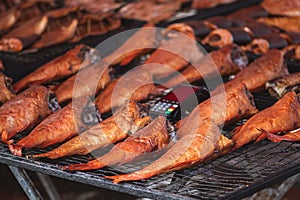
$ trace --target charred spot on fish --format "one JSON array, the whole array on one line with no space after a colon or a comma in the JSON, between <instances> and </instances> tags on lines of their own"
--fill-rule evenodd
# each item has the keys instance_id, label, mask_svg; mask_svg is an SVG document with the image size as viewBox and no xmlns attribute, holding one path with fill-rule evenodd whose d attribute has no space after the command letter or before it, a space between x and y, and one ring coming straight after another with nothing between
<instances>
[{"instance_id":1,"label":"charred spot on fish","mask_svg":"<svg viewBox=\"0 0 300 200\"><path fill-rule=\"evenodd\" d=\"M38 121L42 121L43 120L43 116L39 115L38 116Z\"/></svg>"},{"instance_id":2,"label":"charred spot on fish","mask_svg":"<svg viewBox=\"0 0 300 200\"><path fill-rule=\"evenodd\" d=\"M253 96L247 88L246 89L246 94L248 98L250 103L251 103L252 106L256 107L254 100L254 97Z\"/></svg>"},{"instance_id":3,"label":"charred spot on fish","mask_svg":"<svg viewBox=\"0 0 300 200\"><path fill-rule=\"evenodd\" d=\"M73 72L73 65L74 64L70 63L68 70L72 72Z\"/></svg>"},{"instance_id":4,"label":"charred spot on fish","mask_svg":"<svg viewBox=\"0 0 300 200\"><path fill-rule=\"evenodd\" d=\"M48 99L49 97L48 102L48 108L52 111L54 112L60 109L61 107L59 104L55 94L54 93L50 93Z\"/></svg>"},{"instance_id":5,"label":"charred spot on fish","mask_svg":"<svg viewBox=\"0 0 300 200\"><path fill-rule=\"evenodd\" d=\"M238 114L241 115L243 114L241 113L243 113L241 109L238 109Z\"/></svg>"},{"instance_id":6,"label":"charred spot on fish","mask_svg":"<svg viewBox=\"0 0 300 200\"><path fill-rule=\"evenodd\" d=\"M83 127L80 127L79 129L79 133L81 133L85 131L87 129Z\"/></svg>"},{"instance_id":7,"label":"charred spot on fish","mask_svg":"<svg viewBox=\"0 0 300 200\"><path fill-rule=\"evenodd\" d=\"M300 84L295 84L297 85L290 86L286 88L286 92L293 91L297 94L300 92Z\"/></svg>"},{"instance_id":8,"label":"charred spot on fish","mask_svg":"<svg viewBox=\"0 0 300 200\"><path fill-rule=\"evenodd\" d=\"M101 59L100 52L98 50L90 48L91 47L84 46L82 47L81 47L79 52L78 53L78 57L84 61L86 59L88 59L89 63L89 64L93 64L97 62Z\"/></svg>"},{"instance_id":9,"label":"charred spot on fish","mask_svg":"<svg viewBox=\"0 0 300 200\"><path fill-rule=\"evenodd\" d=\"M296 49L293 49L289 50L285 53L284 58L287 59L294 59L295 55L296 55L295 50Z\"/></svg>"},{"instance_id":10,"label":"charred spot on fish","mask_svg":"<svg viewBox=\"0 0 300 200\"><path fill-rule=\"evenodd\" d=\"M139 113L141 117L145 117L150 115L149 114L150 109L148 105L140 103L137 103L139 109Z\"/></svg>"},{"instance_id":11,"label":"charred spot on fish","mask_svg":"<svg viewBox=\"0 0 300 200\"><path fill-rule=\"evenodd\" d=\"M109 76L111 80L115 80L113 79L117 78L116 75L116 70L112 67L110 67L109 70Z\"/></svg>"},{"instance_id":12,"label":"charred spot on fish","mask_svg":"<svg viewBox=\"0 0 300 200\"><path fill-rule=\"evenodd\" d=\"M245 52L244 52L236 45L235 44L232 48L231 54L229 55L231 55L231 59L235 65L237 65L239 67L243 67L247 66L247 65L249 61L247 56Z\"/></svg>"},{"instance_id":13,"label":"charred spot on fish","mask_svg":"<svg viewBox=\"0 0 300 200\"><path fill-rule=\"evenodd\" d=\"M217 34L213 34L215 35L211 35L209 38L209 41L214 42L220 41L221 40L221 36Z\"/></svg>"},{"instance_id":14,"label":"charred spot on fish","mask_svg":"<svg viewBox=\"0 0 300 200\"><path fill-rule=\"evenodd\" d=\"M15 93L12 87L12 79L7 77L5 77L5 85L8 90L14 94Z\"/></svg>"},{"instance_id":15,"label":"charred spot on fish","mask_svg":"<svg viewBox=\"0 0 300 200\"><path fill-rule=\"evenodd\" d=\"M102 119L101 115L98 111L93 101L89 101L85 107L84 106L83 112L81 116L82 122L87 125L90 126L90 125L94 125L102 121Z\"/></svg>"}]
</instances>

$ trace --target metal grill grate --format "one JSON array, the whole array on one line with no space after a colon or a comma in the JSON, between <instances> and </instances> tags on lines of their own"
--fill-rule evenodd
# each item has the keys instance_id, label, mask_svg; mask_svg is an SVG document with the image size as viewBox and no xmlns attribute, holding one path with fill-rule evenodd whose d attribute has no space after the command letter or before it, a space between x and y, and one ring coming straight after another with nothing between
<instances>
[{"instance_id":1,"label":"metal grill grate","mask_svg":"<svg viewBox=\"0 0 300 200\"><path fill-rule=\"evenodd\" d=\"M6 164L12 165L40 172L70 180L127 193L139 196L160 199L168 198L173 199L239 199L245 197L266 187L283 180L288 177L300 172L300 143L293 143L287 142L275 143L265 140L258 143L251 143L235 151L209 162L196 165L190 168L153 177L147 180L130 182L119 184L114 184L110 181L101 177L108 175L115 175L120 173L124 170L131 171L137 170L141 166L150 162L147 159L142 161L140 160L121 166L119 171L115 168L107 167L99 170L84 172L76 172L72 173L61 171L58 166L77 163L87 162L90 156L75 156L63 158L55 160L46 160L38 161L12 156L5 144L0 144L0 162ZM255 101L258 107L262 109L274 103L276 101L270 98L266 93L261 93L255 96ZM34 154L47 151L50 149L42 150L37 149L24 151L25 154ZM226 136L233 127L227 127L223 132Z\"/></svg>"}]
</instances>

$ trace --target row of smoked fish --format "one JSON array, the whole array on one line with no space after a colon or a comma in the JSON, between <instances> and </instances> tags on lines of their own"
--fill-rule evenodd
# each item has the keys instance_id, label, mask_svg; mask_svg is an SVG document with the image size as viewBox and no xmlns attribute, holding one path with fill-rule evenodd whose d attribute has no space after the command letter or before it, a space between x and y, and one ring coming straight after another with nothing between
<instances>
[{"instance_id":1,"label":"row of smoked fish","mask_svg":"<svg viewBox=\"0 0 300 200\"><path fill-rule=\"evenodd\" d=\"M79 45L53 60L45 64L13 84L11 79L2 74L0 83L1 91L0 123L1 141L7 144L13 155L22 156L22 150L37 148L43 149L55 145L51 150L44 153L25 156L31 159L45 158L54 159L74 155L86 155L94 151L114 145L107 154L84 163L61 166L62 170L91 170L129 162L150 152L163 152L161 156L156 157L153 162L137 171L126 174L105 177L116 182L145 179L160 174L181 169L219 157L252 142L258 142L267 138L275 142L300 140L300 103L297 95L299 91L300 73L290 74L285 61L291 58L297 60L297 40L293 40L292 34L282 26L276 25L270 26L267 20L274 20L268 15L261 19L257 14L257 9L263 10L261 6L257 6L240 10L225 18L229 20L234 18L244 22L243 28L255 39L265 39L268 43L269 34L278 34L286 39L287 45L280 48L269 47L255 60L251 62L246 55L247 45L237 45L234 38L230 43L218 45L216 49L207 54L203 53L197 45L196 41L218 41L221 37L212 37L210 32L201 36L205 26L214 30L231 30L225 27L220 28L217 22L203 20L172 24L165 29L152 29L154 25L149 23L135 33L111 54L101 58L101 51L85 45ZM140 102L161 95L161 89L154 82L167 87L174 87L181 83L194 83L200 80L215 80L220 75L224 77L235 76L227 82L216 86L210 93L210 98L197 105L189 116L177 122L173 127L163 115L153 120L149 115L147 106ZM270 94L279 100L273 105L260 111L256 108L252 94L262 90L268 90ZM243 119L249 119L233 130L231 139L220 133L220 127L235 123ZM144 65L136 66L122 76L118 76L116 65L124 67L141 57ZM247 25L249 21L262 25L272 32L254 38L255 27ZM104 119L103 114L113 110L113 116ZM176 129L176 140L170 138ZM280 18L289 18L287 15ZM296 36L297 31L292 31Z\"/></svg>"},{"instance_id":2,"label":"row of smoked fish","mask_svg":"<svg viewBox=\"0 0 300 200\"><path fill-rule=\"evenodd\" d=\"M63 1L47 0L28 0L24 1L14 0L5 0L0 3L1 20L0 25L0 51L17 52L27 49L39 49L65 42L72 43L77 42L86 37L96 35L104 34L121 26L121 17L131 19L153 22L155 23L168 18L175 14L180 9L182 4L188 2L185 0L141 0L128 3L124 1L108 0L93 0L77 1L67 0ZM198 5L199 8L211 7L211 4Z\"/></svg>"},{"instance_id":3,"label":"row of smoked fish","mask_svg":"<svg viewBox=\"0 0 300 200\"><path fill-rule=\"evenodd\" d=\"M38 49L66 42L71 44L89 36L104 34L121 26L121 18L140 20L155 23L165 20L173 16L185 6L190 5L189 7L201 10L217 6L234 2L239 0L217 0L211 1L193 0L138 0L131 2L112 0L93 0L77 1L67 0L63 1L47 0L28 0L24 1L14 0L5 0L0 3L1 20L0 25L0 51L15 52L19 52L25 49ZM300 8L293 4L289 5L276 0L274 5L270 0L262 4L262 8L270 14L275 14L282 13L281 9L287 6L292 7L294 11ZM295 13L290 11L289 15ZM215 29L217 26L212 25Z\"/></svg>"}]
</instances>

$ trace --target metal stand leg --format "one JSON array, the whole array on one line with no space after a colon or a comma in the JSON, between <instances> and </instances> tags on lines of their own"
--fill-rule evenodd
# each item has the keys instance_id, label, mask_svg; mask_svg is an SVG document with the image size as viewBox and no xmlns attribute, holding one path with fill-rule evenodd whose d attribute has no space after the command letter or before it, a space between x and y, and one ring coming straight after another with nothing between
<instances>
[{"instance_id":1,"label":"metal stand leg","mask_svg":"<svg viewBox=\"0 0 300 200\"><path fill-rule=\"evenodd\" d=\"M13 166L9 166L10 169L19 183L22 188L30 200L41 200L43 199L41 195L37 189L34 185L32 181L24 169L21 169Z\"/></svg>"},{"instance_id":2,"label":"metal stand leg","mask_svg":"<svg viewBox=\"0 0 300 200\"><path fill-rule=\"evenodd\" d=\"M41 173L36 173L41 182L41 183L43 186L50 199L51 200L59 200L61 199L54 185L49 176L46 175Z\"/></svg>"}]
</instances>

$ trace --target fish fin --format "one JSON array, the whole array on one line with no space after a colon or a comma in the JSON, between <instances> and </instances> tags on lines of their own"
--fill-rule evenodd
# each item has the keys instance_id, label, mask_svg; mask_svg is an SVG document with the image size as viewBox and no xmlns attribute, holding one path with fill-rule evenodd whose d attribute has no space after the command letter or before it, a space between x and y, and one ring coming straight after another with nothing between
<instances>
[{"instance_id":1,"label":"fish fin","mask_svg":"<svg viewBox=\"0 0 300 200\"><path fill-rule=\"evenodd\" d=\"M266 137L266 135L265 134L261 134L255 139L255 143L258 142L259 142L265 139Z\"/></svg>"},{"instance_id":2,"label":"fish fin","mask_svg":"<svg viewBox=\"0 0 300 200\"><path fill-rule=\"evenodd\" d=\"M7 145L8 143L8 134L7 130L3 130L1 133L1 138L2 142L6 143Z\"/></svg>"},{"instance_id":3,"label":"fish fin","mask_svg":"<svg viewBox=\"0 0 300 200\"><path fill-rule=\"evenodd\" d=\"M266 136L264 137L266 137L270 140L274 142L282 142L280 141L285 140L285 137L283 136L279 136L275 134L268 132L262 129L259 130Z\"/></svg>"},{"instance_id":4,"label":"fish fin","mask_svg":"<svg viewBox=\"0 0 300 200\"><path fill-rule=\"evenodd\" d=\"M240 128L241 130L242 125L236 127L231 131L230 135L231 133L231 136L235 135L238 131L239 133Z\"/></svg>"},{"instance_id":5,"label":"fish fin","mask_svg":"<svg viewBox=\"0 0 300 200\"><path fill-rule=\"evenodd\" d=\"M16 156L22 157L22 147L17 145L9 144L8 147L12 154Z\"/></svg>"}]
</instances>

